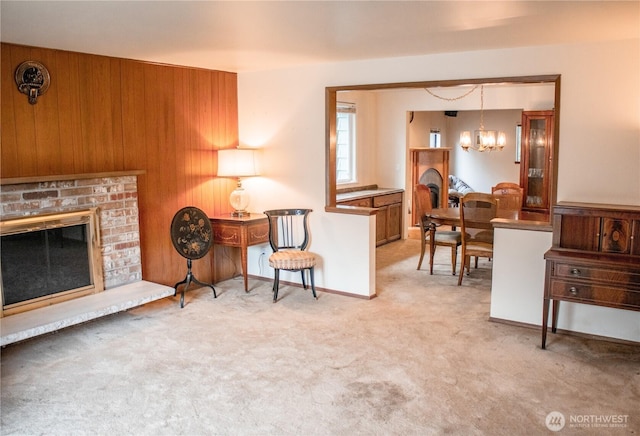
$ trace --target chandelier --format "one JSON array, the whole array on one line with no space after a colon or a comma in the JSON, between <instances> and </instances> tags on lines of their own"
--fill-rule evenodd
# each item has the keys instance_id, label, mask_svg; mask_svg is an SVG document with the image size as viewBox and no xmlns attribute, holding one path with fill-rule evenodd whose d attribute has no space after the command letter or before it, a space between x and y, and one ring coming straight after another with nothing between
<instances>
[{"instance_id":1,"label":"chandelier","mask_svg":"<svg viewBox=\"0 0 640 436\"><path fill-rule=\"evenodd\" d=\"M463 131L460 135L460 146L464 151L475 150L479 152L492 151L496 150L501 151L504 147L506 143L506 137L505 132L493 130L487 130L484 128L483 117L483 109L484 89L482 84L481 87L481 96L480 119L480 124L479 129L474 131L473 138L470 131Z\"/></svg>"}]
</instances>

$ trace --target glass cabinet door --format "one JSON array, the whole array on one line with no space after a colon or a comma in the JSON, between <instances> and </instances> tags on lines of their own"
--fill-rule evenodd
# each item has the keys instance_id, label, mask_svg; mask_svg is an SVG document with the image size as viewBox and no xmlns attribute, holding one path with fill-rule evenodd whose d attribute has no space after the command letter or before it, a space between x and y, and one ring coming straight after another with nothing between
<instances>
[{"instance_id":1,"label":"glass cabinet door","mask_svg":"<svg viewBox=\"0 0 640 436\"><path fill-rule=\"evenodd\" d=\"M521 185L524 189L523 202L523 209L539 212L549 212L549 172L551 167L550 162L553 138L553 111L534 111L532 112L523 112L522 119L522 149L523 155L521 161Z\"/></svg>"}]
</instances>

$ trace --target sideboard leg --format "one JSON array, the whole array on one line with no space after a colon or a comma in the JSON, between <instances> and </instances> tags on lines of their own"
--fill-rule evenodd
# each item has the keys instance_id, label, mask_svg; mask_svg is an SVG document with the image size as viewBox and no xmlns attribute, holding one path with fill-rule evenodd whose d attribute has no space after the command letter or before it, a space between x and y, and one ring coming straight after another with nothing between
<instances>
[{"instance_id":1,"label":"sideboard leg","mask_svg":"<svg viewBox=\"0 0 640 436\"><path fill-rule=\"evenodd\" d=\"M558 317L560 300L553 300L552 319L552 333L556 333L557 327L557 323Z\"/></svg>"},{"instance_id":2,"label":"sideboard leg","mask_svg":"<svg viewBox=\"0 0 640 436\"><path fill-rule=\"evenodd\" d=\"M541 348L544 349L546 348L546 341L548 321L549 309L549 299L545 298L543 301L543 306L542 329L542 335Z\"/></svg>"}]
</instances>

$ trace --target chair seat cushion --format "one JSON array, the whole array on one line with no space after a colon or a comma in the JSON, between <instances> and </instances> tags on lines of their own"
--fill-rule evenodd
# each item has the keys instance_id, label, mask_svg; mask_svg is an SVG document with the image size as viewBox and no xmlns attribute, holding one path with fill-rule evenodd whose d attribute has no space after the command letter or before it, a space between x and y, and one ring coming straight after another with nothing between
<instances>
[{"instance_id":1,"label":"chair seat cushion","mask_svg":"<svg viewBox=\"0 0 640 436\"><path fill-rule=\"evenodd\" d=\"M467 256L493 257L493 250L492 246L480 243L481 244L468 243L465 251Z\"/></svg>"},{"instance_id":2,"label":"chair seat cushion","mask_svg":"<svg viewBox=\"0 0 640 436\"><path fill-rule=\"evenodd\" d=\"M439 243L456 244L461 244L461 233L457 231L441 231L437 230L435 234L435 242ZM427 232L427 236L429 235Z\"/></svg>"},{"instance_id":3,"label":"chair seat cushion","mask_svg":"<svg viewBox=\"0 0 640 436\"><path fill-rule=\"evenodd\" d=\"M316 258L314 254L307 251L293 250L287 251L279 251L270 255L269 260L269 264L273 269L298 270L314 267L316 264Z\"/></svg>"}]
</instances>

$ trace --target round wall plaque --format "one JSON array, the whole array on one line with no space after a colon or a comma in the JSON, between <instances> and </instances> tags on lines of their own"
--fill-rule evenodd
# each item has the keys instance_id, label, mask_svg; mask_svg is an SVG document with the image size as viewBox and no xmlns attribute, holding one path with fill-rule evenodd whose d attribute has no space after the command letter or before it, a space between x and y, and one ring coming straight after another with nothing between
<instances>
[{"instance_id":1,"label":"round wall plaque","mask_svg":"<svg viewBox=\"0 0 640 436\"><path fill-rule=\"evenodd\" d=\"M37 101L37 97L45 93L49 87L50 83L50 75L47 69L42 63L34 61L25 61L17 67L15 74L15 80L19 91L27 95L30 104L35 104Z\"/></svg>"}]
</instances>

